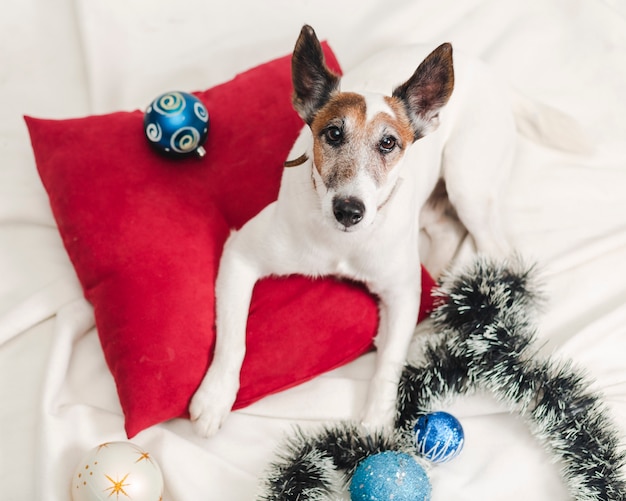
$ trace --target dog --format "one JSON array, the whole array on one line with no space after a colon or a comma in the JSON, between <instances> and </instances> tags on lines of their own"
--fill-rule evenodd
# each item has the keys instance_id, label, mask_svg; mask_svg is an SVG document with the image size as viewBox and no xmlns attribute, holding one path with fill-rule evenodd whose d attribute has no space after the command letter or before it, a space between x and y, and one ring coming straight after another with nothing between
<instances>
[{"instance_id":1,"label":"dog","mask_svg":"<svg viewBox=\"0 0 626 501\"><path fill-rule=\"evenodd\" d=\"M383 427L393 423L398 384L417 320L421 293L420 235L429 241L430 255L438 256L433 267L442 268L451 257L448 236L432 228L447 214L453 214L470 234L478 252L499 256L510 251L501 219L500 199L511 169L517 132L509 94L485 66L471 58L455 55L449 42L436 47L411 46L380 52L341 78L327 68L321 46L313 29L305 24L300 33L292 56L293 106L306 124L292 149L283 174L277 200L230 235L223 250L216 282L216 341L213 362L190 402L189 413L195 429L202 437L216 434L232 408L239 386L239 375L245 353L246 324L254 284L263 276L278 275L338 276L361 282L379 299L379 328L375 339L377 361L361 419L366 426Z\"/></svg>"}]
</instances>

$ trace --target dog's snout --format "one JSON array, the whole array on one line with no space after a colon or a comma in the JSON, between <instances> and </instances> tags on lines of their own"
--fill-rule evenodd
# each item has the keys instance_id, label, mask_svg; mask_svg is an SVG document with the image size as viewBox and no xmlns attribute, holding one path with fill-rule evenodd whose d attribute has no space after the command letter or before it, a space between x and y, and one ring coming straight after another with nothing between
<instances>
[{"instance_id":1,"label":"dog's snout","mask_svg":"<svg viewBox=\"0 0 626 501\"><path fill-rule=\"evenodd\" d=\"M358 199L354 197L346 197L348 198L338 197L333 200L333 213L336 220L347 228L356 225L363 219L365 211L365 205Z\"/></svg>"}]
</instances>

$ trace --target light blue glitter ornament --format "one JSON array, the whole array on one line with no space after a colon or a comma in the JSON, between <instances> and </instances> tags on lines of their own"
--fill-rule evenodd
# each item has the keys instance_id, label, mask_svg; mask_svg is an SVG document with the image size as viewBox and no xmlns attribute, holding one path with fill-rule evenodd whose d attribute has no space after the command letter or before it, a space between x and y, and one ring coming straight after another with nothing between
<instances>
[{"instance_id":1,"label":"light blue glitter ornament","mask_svg":"<svg viewBox=\"0 0 626 501\"><path fill-rule=\"evenodd\" d=\"M350 485L351 501L429 501L431 497L431 484L425 471L413 457L408 454L396 451L386 451L368 457L359 464L352 478Z\"/></svg>"},{"instance_id":2,"label":"light blue glitter ornament","mask_svg":"<svg viewBox=\"0 0 626 501\"><path fill-rule=\"evenodd\" d=\"M433 412L422 416L418 419L414 427L415 437L415 441L418 453L427 459L436 463L441 463L449 461L459 455L464 445L464 434L463 429L459 421L453 416L445 412Z\"/></svg>"},{"instance_id":3,"label":"light blue glitter ornament","mask_svg":"<svg viewBox=\"0 0 626 501\"><path fill-rule=\"evenodd\" d=\"M174 155L187 155L195 152L200 158L206 154L203 145L207 138L209 127L209 114L205 106L198 98L191 94L183 92L173 91L161 95L154 99L147 109L144 115L144 132L150 143L161 152Z\"/></svg>"}]
</instances>

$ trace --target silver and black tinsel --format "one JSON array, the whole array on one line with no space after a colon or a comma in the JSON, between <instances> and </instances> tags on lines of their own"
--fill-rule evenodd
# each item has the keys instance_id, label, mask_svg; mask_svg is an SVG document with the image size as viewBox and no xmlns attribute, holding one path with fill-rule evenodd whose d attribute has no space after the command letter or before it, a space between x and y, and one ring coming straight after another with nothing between
<instances>
[{"instance_id":1,"label":"silver and black tinsel","mask_svg":"<svg viewBox=\"0 0 626 501\"><path fill-rule=\"evenodd\" d=\"M501 263L481 258L466 268L444 277L438 293L442 299L432 316L434 330L433 339L426 343L421 361L406 367L399 387L396 429L393 433L378 432L372 434L354 423L341 423L308 433L298 431L287 439L264 479L260 501L326 501L339 498L359 462L367 456L387 450L415 453L412 428L419 417L433 410L437 403L481 389L488 391L526 419L533 433L560 465L564 482L574 500L581 501L626 501L625 455L620 446L618 433L599 395L589 390L589 380L570 363L537 356L534 344L536 330L534 322L541 299L534 269L515 259Z\"/></svg>"}]
</instances>

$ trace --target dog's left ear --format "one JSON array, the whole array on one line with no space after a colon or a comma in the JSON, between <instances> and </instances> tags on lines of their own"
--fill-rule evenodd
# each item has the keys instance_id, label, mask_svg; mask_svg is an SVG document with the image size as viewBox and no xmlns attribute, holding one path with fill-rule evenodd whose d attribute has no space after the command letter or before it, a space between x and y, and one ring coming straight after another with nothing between
<instances>
[{"instance_id":1,"label":"dog's left ear","mask_svg":"<svg viewBox=\"0 0 626 501\"><path fill-rule=\"evenodd\" d=\"M409 80L395 89L393 95L404 103L413 127L416 140L437 128L439 111L448 102L454 87L454 75L452 51L452 46L447 42L438 47L426 57Z\"/></svg>"},{"instance_id":2,"label":"dog's left ear","mask_svg":"<svg viewBox=\"0 0 626 501\"><path fill-rule=\"evenodd\" d=\"M331 71L326 65L323 51L320 43L312 27L304 25L295 46L292 58L292 79L294 90L292 100L294 108L307 124L311 124L316 113L339 88L340 77Z\"/></svg>"}]
</instances>

